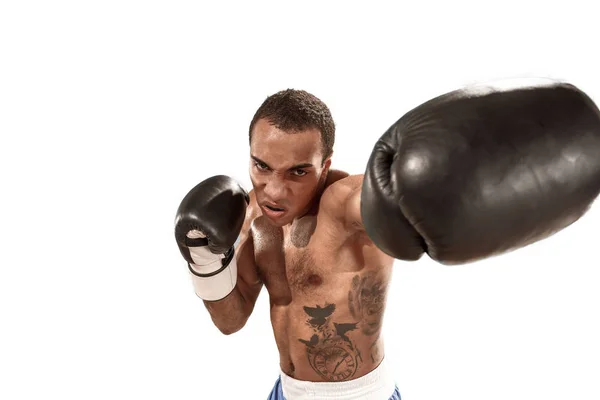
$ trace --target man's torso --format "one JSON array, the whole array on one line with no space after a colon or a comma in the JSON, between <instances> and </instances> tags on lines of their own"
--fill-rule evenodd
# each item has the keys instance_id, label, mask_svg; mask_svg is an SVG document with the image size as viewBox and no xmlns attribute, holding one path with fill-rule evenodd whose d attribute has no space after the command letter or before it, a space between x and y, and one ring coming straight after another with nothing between
<instances>
[{"instance_id":1,"label":"man's torso","mask_svg":"<svg viewBox=\"0 0 600 400\"><path fill-rule=\"evenodd\" d=\"M269 294L272 323L283 372L299 380L317 381L342 381L358 378L373 370L383 359L383 343L380 335L387 289L391 274L392 259L375 247L362 229L347 225L339 208L344 206L344 198L361 182L360 177L353 176L333 182L325 189L317 210L295 221L291 227L274 227L261 215L252 217L251 229L257 271Z\"/></svg>"}]
</instances>

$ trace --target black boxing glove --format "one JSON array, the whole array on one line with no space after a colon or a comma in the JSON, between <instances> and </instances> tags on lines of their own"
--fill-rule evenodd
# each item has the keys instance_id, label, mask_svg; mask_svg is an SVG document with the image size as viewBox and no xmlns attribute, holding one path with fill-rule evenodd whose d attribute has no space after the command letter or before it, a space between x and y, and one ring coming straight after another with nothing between
<instances>
[{"instance_id":1,"label":"black boxing glove","mask_svg":"<svg viewBox=\"0 0 600 400\"><path fill-rule=\"evenodd\" d=\"M433 99L408 112L387 131L376 144L366 169L361 194L361 214L366 231L375 244L386 253L398 259L417 260L425 252L433 259L444 264L456 264L474 261L521 247L543 239L575 222L587 211L600 191L600 111L587 95L572 85L552 81L507 88L481 85L451 92Z\"/></svg>"},{"instance_id":2,"label":"black boxing glove","mask_svg":"<svg viewBox=\"0 0 600 400\"><path fill-rule=\"evenodd\" d=\"M201 298L208 301L219 300L227 296L235 287L237 280L237 267L234 255L234 245L241 230L244 220L249 197L242 187L230 177L221 175L212 177L195 186L183 199L177 211L175 222L175 237L181 253L187 262L196 293Z\"/></svg>"}]
</instances>

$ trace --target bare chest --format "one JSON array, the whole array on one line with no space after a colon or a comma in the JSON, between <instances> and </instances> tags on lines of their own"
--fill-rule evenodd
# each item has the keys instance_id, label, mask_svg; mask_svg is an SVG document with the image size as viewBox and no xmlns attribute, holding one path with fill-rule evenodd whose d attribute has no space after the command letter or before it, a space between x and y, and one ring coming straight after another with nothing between
<instances>
[{"instance_id":1,"label":"bare chest","mask_svg":"<svg viewBox=\"0 0 600 400\"><path fill-rule=\"evenodd\" d=\"M253 231L255 259L259 274L269 293L272 301L278 304L289 304L293 298L318 296L324 291L331 290L335 282L336 273L355 264L356 260L352 261L353 256L348 257L347 244L343 237L343 232L338 232L337 227L318 222L316 217L305 217L290 229L286 230L268 225L265 221L256 220L253 226Z\"/></svg>"}]
</instances>

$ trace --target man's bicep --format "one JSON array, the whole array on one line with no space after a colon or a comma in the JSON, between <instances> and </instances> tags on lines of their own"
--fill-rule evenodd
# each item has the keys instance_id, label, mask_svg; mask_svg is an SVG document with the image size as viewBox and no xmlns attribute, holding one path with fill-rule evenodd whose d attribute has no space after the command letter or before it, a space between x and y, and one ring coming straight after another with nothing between
<instances>
[{"instance_id":1,"label":"man's bicep","mask_svg":"<svg viewBox=\"0 0 600 400\"><path fill-rule=\"evenodd\" d=\"M326 191L322 200L324 206L330 216L341 223L349 230L364 229L360 209L362 181L362 175L354 175L340 180L332 184Z\"/></svg>"},{"instance_id":2,"label":"man's bicep","mask_svg":"<svg viewBox=\"0 0 600 400\"><path fill-rule=\"evenodd\" d=\"M364 229L361 213L361 188L360 187L353 189L346 202L345 212L345 216L347 225L359 229Z\"/></svg>"}]
</instances>

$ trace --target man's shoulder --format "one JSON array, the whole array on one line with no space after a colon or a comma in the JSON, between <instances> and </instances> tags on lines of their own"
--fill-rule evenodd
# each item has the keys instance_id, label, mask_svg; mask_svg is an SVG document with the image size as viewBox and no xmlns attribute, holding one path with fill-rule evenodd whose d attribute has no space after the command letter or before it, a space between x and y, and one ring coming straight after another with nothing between
<instances>
[{"instance_id":1,"label":"man's shoulder","mask_svg":"<svg viewBox=\"0 0 600 400\"><path fill-rule=\"evenodd\" d=\"M339 218L345 218L346 204L352 199L352 195L357 193L361 189L363 180L363 175L351 175L347 174L330 183L325 189L322 196L320 207L322 211Z\"/></svg>"},{"instance_id":2,"label":"man's shoulder","mask_svg":"<svg viewBox=\"0 0 600 400\"><path fill-rule=\"evenodd\" d=\"M340 174L336 174L337 179L332 180L325 189L322 196L327 196L336 198L337 200L341 200L361 188L363 181L364 174L349 175L351 174L341 172ZM336 173L339 171L335 171Z\"/></svg>"}]
</instances>

